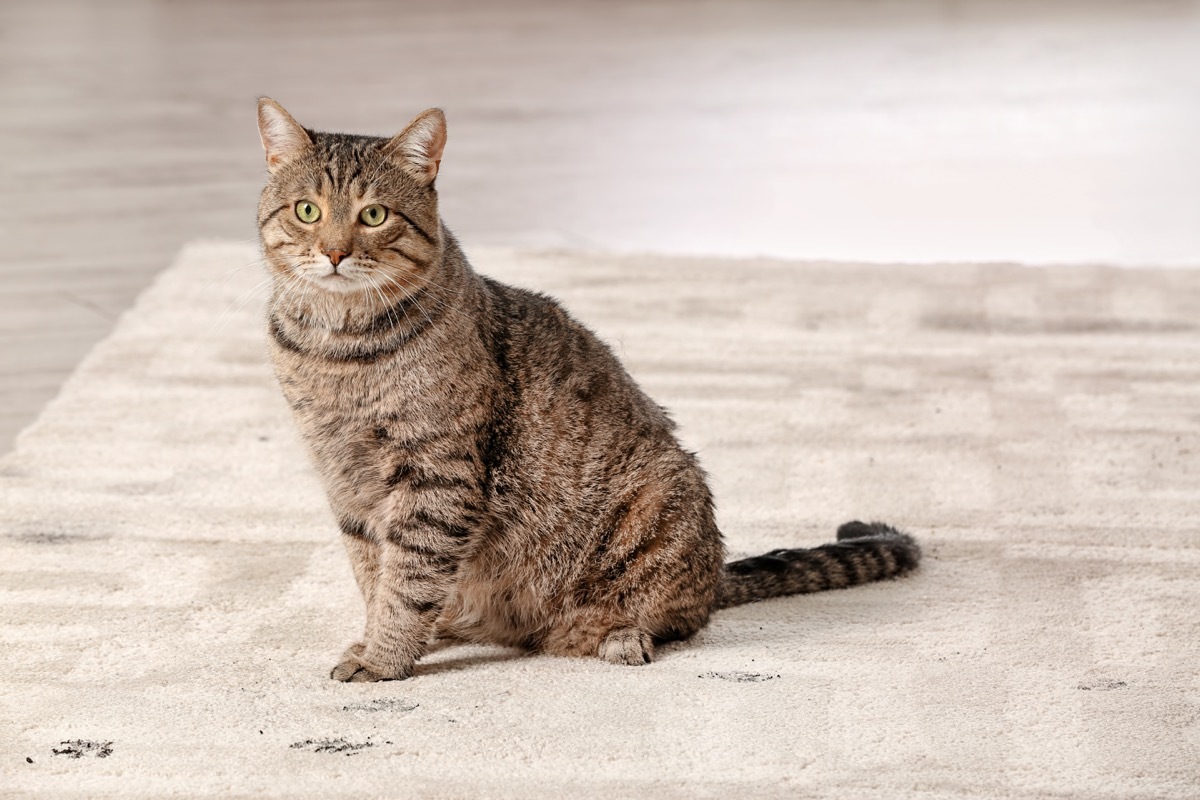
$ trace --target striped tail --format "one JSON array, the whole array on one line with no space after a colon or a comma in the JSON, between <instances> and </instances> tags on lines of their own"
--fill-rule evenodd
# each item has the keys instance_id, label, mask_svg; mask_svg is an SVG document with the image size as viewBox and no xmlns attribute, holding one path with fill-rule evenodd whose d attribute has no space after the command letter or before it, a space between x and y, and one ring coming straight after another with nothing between
<instances>
[{"instance_id":1,"label":"striped tail","mask_svg":"<svg viewBox=\"0 0 1200 800\"><path fill-rule=\"evenodd\" d=\"M809 549L778 549L763 555L727 563L714 608L725 608L779 596L843 588L902 575L917 567L921 554L920 547L912 537L880 522L866 523L855 521L844 524L838 529L836 542Z\"/></svg>"}]
</instances>

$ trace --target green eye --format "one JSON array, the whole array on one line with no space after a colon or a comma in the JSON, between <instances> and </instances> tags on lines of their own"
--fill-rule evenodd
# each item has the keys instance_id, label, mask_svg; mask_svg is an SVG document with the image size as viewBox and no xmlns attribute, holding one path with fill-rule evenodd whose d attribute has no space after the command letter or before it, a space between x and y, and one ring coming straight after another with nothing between
<instances>
[{"instance_id":1,"label":"green eye","mask_svg":"<svg viewBox=\"0 0 1200 800\"><path fill-rule=\"evenodd\" d=\"M302 222L310 224L315 222L321 217L321 211L319 207L310 201L302 200L296 204L295 209L296 215Z\"/></svg>"},{"instance_id":2,"label":"green eye","mask_svg":"<svg viewBox=\"0 0 1200 800\"><path fill-rule=\"evenodd\" d=\"M373 228L380 225L387 219L387 209L378 204L373 204L364 208L360 213L360 219L362 223Z\"/></svg>"}]
</instances>

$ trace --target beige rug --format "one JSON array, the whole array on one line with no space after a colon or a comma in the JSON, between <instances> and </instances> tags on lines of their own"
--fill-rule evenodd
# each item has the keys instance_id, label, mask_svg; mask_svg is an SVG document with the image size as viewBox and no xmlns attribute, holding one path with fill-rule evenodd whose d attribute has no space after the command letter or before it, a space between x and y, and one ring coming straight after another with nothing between
<instances>
[{"instance_id":1,"label":"beige rug","mask_svg":"<svg viewBox=\"0 0 1200 800\"><path fill-rule=\"evenodd\" d=\"M361 608L337 533L265 363L255 249L241 245L191 245L86 361L0 467L0 795L7 797L464 797L1197 798L1200 790L1200 271L867 266L477 252L476 265L497 277L553 293L608 340L652 394L671 408L711 474L732 555L823 541L851 517L881 518L913 531L926 544L926 566L908 580L727 610L696 640L662 649L658 663L639 669L462 646L435 653L407 683L334 684L326 676L339 651L361 630Z\"/></svg>"}]
</instances>

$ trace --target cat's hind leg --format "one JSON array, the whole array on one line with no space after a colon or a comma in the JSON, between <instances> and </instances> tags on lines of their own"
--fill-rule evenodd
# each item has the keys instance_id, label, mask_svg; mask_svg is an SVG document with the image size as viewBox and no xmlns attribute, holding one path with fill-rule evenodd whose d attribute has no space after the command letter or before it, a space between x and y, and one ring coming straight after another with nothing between
<instances>
[{"instance_id":1,"label":"cat's hind leg","mask_svg":"<svg viewBox=\"0 0 1200 800\"><path fill-rule=\"evenodd\" d=\"M564 655L597 656L611 663L631 665L649 664L654 658L654 643L686 638L707 623L721 569L724 552L712 515L711 500L701 474L687 454L678 453L656 467L654 476L632 476L633 489L617 493L624 499L596 520L592 547L574 584L563 591L559 604L562 610L541 642L542 651Z\"/></svg>"},{"instance_id":2,"label":"cat's hind leg","mask_svg":"<svg viewBox=\"0 0 1200 800\"><path fill-rule=\"evenodd\" d=\"M613 664L642 665L653 661L654 646L652 637L619 613L594 608L579 610L560 619L540 640L537 650L552 655L583 657L598 657Z\"/></svg>"}]
</instances>

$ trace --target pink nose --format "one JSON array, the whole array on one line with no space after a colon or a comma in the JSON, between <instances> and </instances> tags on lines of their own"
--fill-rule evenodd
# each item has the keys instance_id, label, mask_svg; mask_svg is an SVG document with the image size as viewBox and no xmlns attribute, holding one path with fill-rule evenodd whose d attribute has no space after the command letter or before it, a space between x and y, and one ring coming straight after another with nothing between
<instances>
[{"instance_id":1,"label":"pink nose","mask_svg":"<svg viewBox=\"0 0 1200 800\"><path fill-rule=\"evenodd\" d=\"M346 258L349 254L348 252L339 250L325 250L324 253L329 259L334 267L338 265L342 259Z\"/></svg>"}]
</instances>

